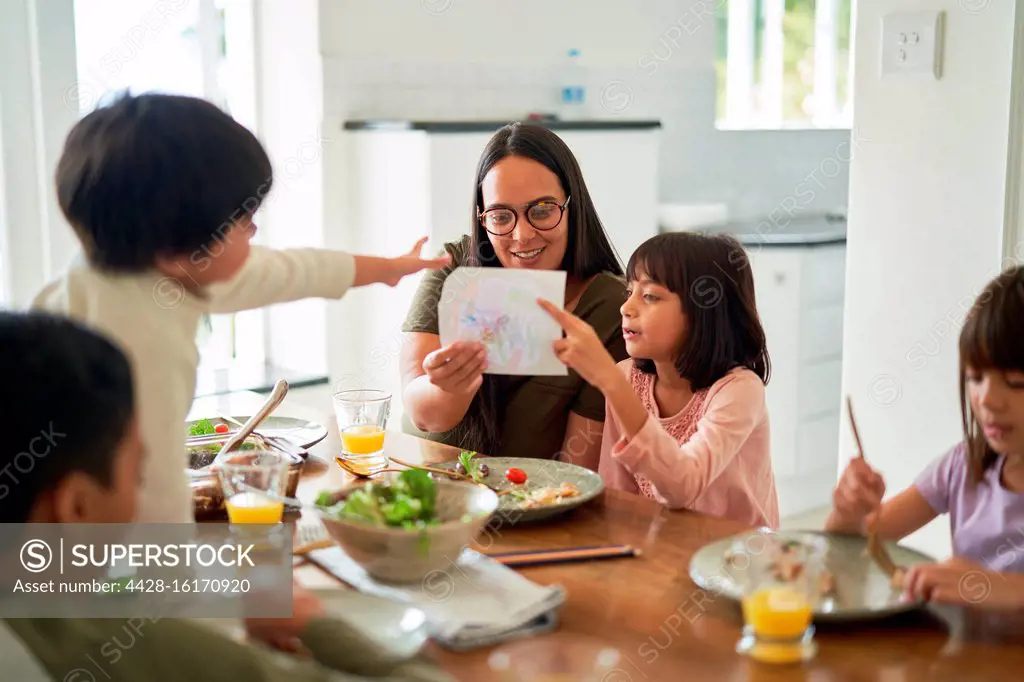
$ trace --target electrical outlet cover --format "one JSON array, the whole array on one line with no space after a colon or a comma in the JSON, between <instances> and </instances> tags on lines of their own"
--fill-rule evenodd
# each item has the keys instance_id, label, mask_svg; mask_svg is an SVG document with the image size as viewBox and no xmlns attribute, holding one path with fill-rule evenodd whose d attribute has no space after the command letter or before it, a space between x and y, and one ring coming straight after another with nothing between
<instances>
[{"instance_id":1,"label":"electrical outlet cover","mask_svg":"<svg viewBox=\"0 0 1024 682\"><path fill-rule=\"evenodd\" d=\"M923 11L921 12L904 12L887 14L882 19L881 48L881 66L882 76L908 73L929 74L937 79L941 77L942 65L942 38L944 19L944 11Z\"/></svg>"}]
</instances>

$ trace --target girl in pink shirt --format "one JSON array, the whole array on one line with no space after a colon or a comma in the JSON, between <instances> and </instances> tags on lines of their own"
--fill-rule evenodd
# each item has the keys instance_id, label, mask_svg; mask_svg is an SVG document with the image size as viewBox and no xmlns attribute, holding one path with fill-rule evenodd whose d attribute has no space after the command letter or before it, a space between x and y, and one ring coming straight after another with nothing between
<instances>
[{"instance_id":1,"label":"girl in pink shirt","mask_svg":"<svg viewBox=\"0 0 1024 682\"><path fill-rule=\"evenodd\" d=\"M604 393L607 407L598 469L608 487L642 494L674 509L687 509L772 528L778 525L778 502L769 449L769 424L764 395L770 366L764 334L756 309L752 274L745 250L734 238L675 232L655 237L642 244L629 260L627 301L621 306L623 333L629 358L617 365L588 324L544 301L539 302L563 327L566 337L554 343L559 359ZM594 462L579 463L594 469Z\"/></svg>"},{"instance_id":2,"label":"girl in pink shirt","mask_svg":"<svg viewBox=\"0 0 1024 682\"><path fill-rule=\"evenodd\" d=\"M903 580L904 591L916 599L1013 610L1024 608L1024 269L1018 267L999 275L981 293L966 317L959 340L961 407L964 439L930 463L906 489L882 503L886 482L860 457L855 457L843 473L833 495L834 506L825 528L830 531L866 534L873 525L879 537L898 541L942 515L948 515L954 556L946 561L911 566Z\"/></svg>"}]
</instances>

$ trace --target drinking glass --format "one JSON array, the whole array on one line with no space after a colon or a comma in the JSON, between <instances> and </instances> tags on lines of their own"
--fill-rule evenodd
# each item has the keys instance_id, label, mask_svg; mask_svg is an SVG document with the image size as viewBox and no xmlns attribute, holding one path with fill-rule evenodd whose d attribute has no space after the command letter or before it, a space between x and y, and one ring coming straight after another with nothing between
<instances>
[{"instance_id":1,"label":"drinking glass","mask_svg":"<svg viewBox=\"0 0 1024 682\"><path fill-rule=\"evenodd\" d=\"M354 389L341 391L334 394L333 399L335 414L343 448L342 458L356 470L368 474L374 473L387 467L388 460L384 453L384 443L385 431L390 410L391 394L381 390Z\"/></svg>"},{"instance_id":2,"label":"drinking glass","mask_svg":"<svg viewBox=\"0 0 1024 682\"><path fill-rule=\"evenodd\" d=\"M609 682L618 678L614 674L622 662L622 655L617 649L597 639L585 636L566 633L557 634L517 641L500 647L491 654L488 661L491 671L500 674L495 679L501 682ZM629 679L625 675L620 679Z\"/></svg>"},{"instance_id":3,"label":"drinking glass","mask_svg":"<svg viewBox=\"0 0 1024 682\"><path fill-rule=\"evenodd\" d=\"M217 467L229 520L232 526L252 524L279 525L283 517L283 497L287 487L289 462L281 454L269 451L255 450L230 454Z\"/></svg>"},{"instance_id":4,"label":"drinking glass","mask_svg":"<svg viewBox=\"0 0 1024 682\"><path fill-rule=\"evenodd\" d=\"M795 663L812 659L817 653L812 617L820 599L821 579L827 545L823 538L811 534L781 537L770 530L760 530L738 542L733 549L734 556L741 558L736 575L742 589L743 635L735 650L759 661L774 663Z\"/></svg>"}]
</instances>

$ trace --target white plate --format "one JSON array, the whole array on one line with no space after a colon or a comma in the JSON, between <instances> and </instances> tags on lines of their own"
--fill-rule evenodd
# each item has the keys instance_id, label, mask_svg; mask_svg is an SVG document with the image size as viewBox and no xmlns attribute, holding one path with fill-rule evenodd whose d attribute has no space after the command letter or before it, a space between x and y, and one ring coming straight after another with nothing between
<instances>
[{"instance_id":1,"label":"white plate","mask_svg":"<svg viewBox=\"0 0 1024 682\"><path fill-rule=\"evenodd\" d=\"M422 650L429 636L426 615L422 610L348 589L314 589L308 590L323 602L327 614L332 618L344 621L363 633L367 637L390 651L395 657L405 659L414 657ZM203 619L195 622L219 631L228 636L245 640L244 627L240 619Z\"/></svg>"},{"instance_id":2,"label":"white plate","mask_svg":"<svg viewBox=\"0 0 1024 682\"><path fill-rule=\"evenodd\" d=\"M328 435L328 431L323 425L316 422L304 419L284 416L270 415L257 428L258 432L267 436L273 436L285 438L302 448L307 449L320 442ZM222 423L227 424L232 433L238 429L238 425L224 419L216 414L206 417L215 425ZM251 415L231 415L231 418L243 425ZM187 438L190 426L199 419L185 421L184 427Z\"/></svg>"},{"instance_id":3,"label":"white plate","mask_svg":"<svg viewBox=\"0 0 1024 682\"><path fill-rule=\"evenodd\" d=\"M349 623L383 646L389 649L398 657L411 658L420 652L429 637L426 615L422 610L351 590L339 589L314 589L313 593L322 600L328 613L333 617Z\"/></svg>"}]
</instances>

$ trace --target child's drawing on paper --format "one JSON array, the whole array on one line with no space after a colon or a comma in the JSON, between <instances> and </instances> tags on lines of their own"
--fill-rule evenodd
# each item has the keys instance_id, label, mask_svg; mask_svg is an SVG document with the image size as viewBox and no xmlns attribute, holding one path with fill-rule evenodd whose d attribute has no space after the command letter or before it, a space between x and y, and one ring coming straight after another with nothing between
<instances>
[{"instance_id":1,"label":"child's drawing on paper","mask_svg":"<svg viewBox=\"0 0 1024 682\"><path fill-rule=\"evenodd\" d=\"M553 296L555 301L564 298L565 272L539 272L493 268L480 269L458 268L450 275L445 283L439 308L439 332L443 346L457 339L481 341L486 346L488 354L488 373L531 375L564 375L567 371L554 355L551 343L561 337L561 331L536 303L536 298Z\"/></svg>"}]
</instances>

